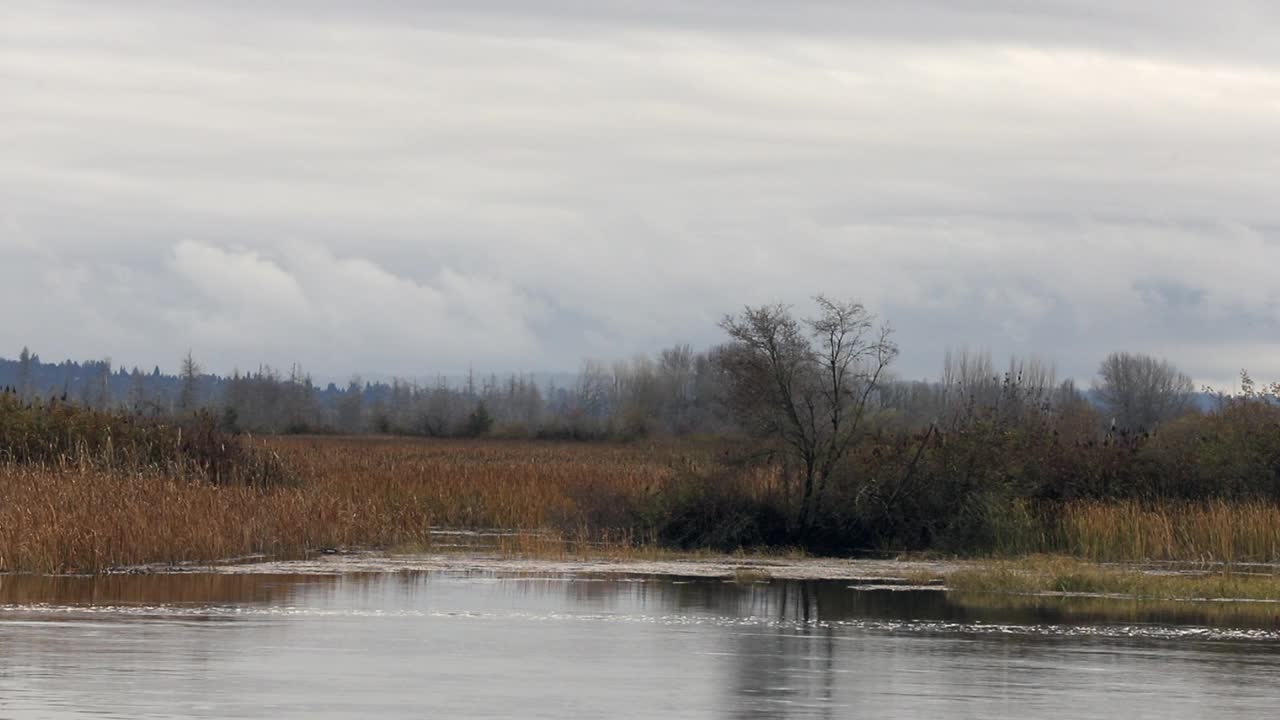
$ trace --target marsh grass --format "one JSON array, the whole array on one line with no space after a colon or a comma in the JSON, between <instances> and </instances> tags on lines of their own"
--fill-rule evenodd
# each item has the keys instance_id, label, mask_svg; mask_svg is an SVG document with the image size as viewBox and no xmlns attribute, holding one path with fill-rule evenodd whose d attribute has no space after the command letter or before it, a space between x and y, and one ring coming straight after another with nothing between
<instances>
[{"instance_id":1,"label":"marsh grass","mask_svg":"<svg viewBox=\"0 0 1280 720\"><path fill-rule=\"evenodd\" d=\"M1142 503L1128 502L1098 502L1075 504L1066 507L1061 518L1059 551L1094 560L1193 560L1229 562L1280 562L1280 506L1260 501L1188 503Z\"/></svg>"},{"instance_id":2,"label":"marsh grass","mask_svg":"<svg viewBox=\"0 0 1280 720\"><path fill-rule=\"evenodd\" d=\"M1079 624L1084 623L1122 623L1126 624L1272 628L1280 627L1280 603L1241 601L1198 601L1103 597L1065 597L1057 596L948 592L947 603L979 616L988 616L992 622L1007 622L1011 611L1030 611L1043 621Z\"/></svg>"},{"instance_id":3,"label":"marsh grass","mask_svg":"<svg viewBox=\"0 0 1280 720\"><path fill-rule=\"evenodd\" d=\"M433 528L506 528L494 551L511 555L558 557L657 554L652 533L632 525L635 516L692 460L668 447L372 438L272 438L264 448L285 463L299 480L286 485L220 484L154 467L132 470L93 463L19 463L11 460L0 465L0 570L33 572L100 572L117 567L150 563L207 562L253 554L292 559L326 547L434 547Z\"/></svg>"},{"instance_id":4,"label":"marsh grass","mask_svg":"<svg viewBox=\"0 0 1280 720\"><path fill-rule=\"evenodd\" d=\"M1091 595L1113 595L1133 598L1167 600L1255 600L1280 601L1280 575L1276 572L1239 572L1229 566L1210 570L1169 571L1130 566L1107 565L1058 556L1035 556L1013 561L995 561L959 570L947 576L946 583L951 590L964 593L1037 594L1053 593Z\"/></svg>"},{"instance_id":5,"label":"marsh grass","mask_svg":"<svg viewBox=\"0 0 1280 720\"><path fill-rule=\"evenodd\" d=\"M748 585L770 582L774 577L765 569L752 567L739 567L734 570L732 575L727 579L737 584Z\"/></svg>"},{"instance_id":6,"label":"marsh grass","mask_svg":"<svg viewBox=\"0 0 1280 720\"><path fill-rule=\"evenodd\" d=\"M354 495L332 495L300 488L261 489L248 486L222 486L145 474L133 475L92 470L41 469L9 465L0 467L0 568L7 571L52 572L99 572L119 566L161 562L205 562L259 553L294 558L312 549L357 543L379 544L414 531L413 516L380 507Z\"/></svg>"},{"instance_id":7,"label":"marsh grass","mask_svg":"<svg viewBox=\"0 0 1280 720\"><path fill-rule=\"evenodd\" d=\"M1039 553L1067 555L1097 561L1186 561L1232 563L1280 563L1280 505L1260 500L1242 501L1210 500L1205 502L1112 500L1037 505L1019 500L999 514L992 554L1009 558Z\"/></svg>"},{"instance_id":8,"label":"marsh grass","mask_svg":"<svg viewBox=\"0 0 1280 720\"><path fill-rule=\"evenodd\" d=\"M123 443L137 450L122 454L116 431L83 430L94 442L57 441L37 453L35 437L21 422L10 422L0 433L9 444L0 465L0 570L39 572L98 572L122 566L170 562L208 562L254 554L293 559L327 547L412 548L435 552L459 543L437 531L503 529L480 550L518 557L654 559L789 546L778 510L779 475L769 467L726 468L714 444L645 442L624 444L360 437L281 437L238 440L247 457L265 458L288 482L228 482L225 475L209 476L206 466L143 460L146 443ZM1179 561L1240 563L1280 561L1280 507L1260 501L1192 503L1084 502L1048 506L1019 501L1006 511L993 510L996 546L981 552L1000 558L1045 553L1099 561ZM1055 584L1088 593L1092 575L1064 572L1030 573L1013 565L998 580L1010 587L1042 588ZM1273 597L1267 581L1249 580L1236 571L1210 591L1258 596ZM1107 577L1104 592L1135 592L1153 587L1151 579ZM176 432L149 427L139 431L176 441ZM106 422L100 417L68 413L73 422ZM1166 595L1178 589L1167 579L1156 593ZM32 421L20 412L0 419Z\"/></svg>"},{"instance_id":9,"label":"marsh grass","mask_svg":"<svg viewBox=\"0 0 1280 720\"><path fill-rule=\"evenodd\" d=\"M270 487L292 484L296 479L275 453L268 448L245 437L224 433L209 413L203 411L171 422L122 412L96 410L58 401L25 401L6 391L0 394L0 464L48 469L162 475L178 479L200 479L222 485L234 484Z\"/></svg>"}]
</instances>

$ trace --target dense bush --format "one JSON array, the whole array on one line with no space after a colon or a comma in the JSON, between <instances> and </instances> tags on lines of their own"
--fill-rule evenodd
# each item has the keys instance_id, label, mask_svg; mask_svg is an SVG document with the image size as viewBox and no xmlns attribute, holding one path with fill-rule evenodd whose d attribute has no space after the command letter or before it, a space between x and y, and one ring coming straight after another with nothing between
<instances>
[{"instance_id":1,"label":"dense bush","mask_svg":"<svg viewBox=\"0 0 1280 720\"><path fill-rule=\"evenodd\" d=\"M793 544L794 539L788 532L786 516L779 504L745 490L740 481L727 474L720 474L708 477L687 476L672 484L669 490L653 497L641 509L642 526L648 535L664 546L686 549L705 548L730 551L746 547L779 547Z\"/></svg>"},{"instance_id":2,"label":"dense bush","mask_svg":"<svg viewBox=\"0 0 1280 720\"><path fill-rule=\"evenodd\" d=\"M1088 423L1068 422L1054 410L1012 415L989 408L969 408L942 427L914 431L892 426L862 437L837 470L809 528L797 527L781 497L726 500L718 495L734 493L732 482L722 481L719 490L685 489L680 496L699 508L700 537L751 537L733 528L772 527L768 543L797 545L821 552L929 549L960 553L1054 548L1064 508L1096 502L1157 506L1175 503L1280 503L1280 407L1266 398L1237 398L1224 401L1216 412L1189 414L1152 432L1105 430L1098 419ZM672 519L680 516L680 501L665 505ZM753 522L742 515L756 512Z\"/></svg>"}]
</instances>

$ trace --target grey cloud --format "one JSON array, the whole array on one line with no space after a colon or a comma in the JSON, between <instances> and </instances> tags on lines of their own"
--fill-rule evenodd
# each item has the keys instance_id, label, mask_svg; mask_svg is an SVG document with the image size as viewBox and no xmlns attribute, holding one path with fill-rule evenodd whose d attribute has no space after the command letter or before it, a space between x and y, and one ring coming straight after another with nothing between
<instances>
[{"instance_id":1,"label":"grey cloud","mask_svg":"<svg viewBox=\"0 0 1280 720\"><path fill-rule=\"evenodd\" d=\"M700 0L653 0L641 3L624 0L548 0L534 4L517 0L370 0L357 6L341 0L287 0L272 4L283 14L305 12L326 21L415 23L424 26L462 28L475 32L563 33L608 30L743 34L745 42L757 41L760 35L790 34L834 37L876 43L908 42L970 44L988 43L1069 47L1089 46L1144 55L1191 54L1220 59L1225 55L1249 58L1275 58L1277 49L1259 29L1280 21L1280 8L1264 0L1206 3L1159 0L1131 0L1122 4L1103 0L905 0L889 3L866 0ZM243 14L258 14L261 5L250 0L233 0L221 4Z\"/></svg>"},{"instance_id":2,"label":"grey cloud","mask_svg":"<svg viewBox=\"0 0 1280 720\"><path fill-rule=\"evenodd\" d=\"M1157 279L1143 279L1134 283L1134 289L1141 294L1145 302L1158 308L1176 311L1193 309L1203 303L1207 294L1204 289L1188 285L1175 281L1168 281Z\"/></svg>"},{"instance_id":3,"label":"grey cloud","mask_svg":"<svg viewBox=\"0 0 1280 720\"><path fill-rule=\"evenodd\" d=\"M0 115L0 301L24 311L0 333L0 354L30 344L47 357L111 355L122 361L166 363L191 345L212 367L296 361L324 373L574 368L580 356L616 357L674 342L715 343L715 319L744 303L778 299L801 304L815 291L860 296L900 329L904 376L934 375L948 344L1044 354L1060 360L1060 374L1086 377L1112 348L1166 353L1205 380L1226 378L1246 364L1260 377L1280 374L1280 296L1270 280L1280 258L1275 178L1280 177L1280 63L1256 30L1279 19L1269 3L1101 3L569 2L323 2L302 3L7 3L0 11L0 91L13 100Z\"/></svg>"}]
</instances>

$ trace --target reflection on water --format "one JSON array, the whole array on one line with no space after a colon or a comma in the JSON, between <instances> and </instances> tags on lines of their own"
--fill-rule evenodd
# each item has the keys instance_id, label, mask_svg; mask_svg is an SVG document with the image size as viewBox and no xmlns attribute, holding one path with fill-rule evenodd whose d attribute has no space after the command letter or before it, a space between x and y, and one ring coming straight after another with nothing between
<instances>
[{"instance_id":1,"label":"reflection on water","mask_svg":"<svg viewBox=\"0 0 1280 720\"><path fill-rule=\"evenodd\" d=\"M1278 607L1253 604L1157 604L1096 600L1000 599L925 591L859 591L842 582L776 582L752 585L666 578L526 577L407 572L340 576L187 574L62 578L0 577L0 717L72 717L87 713L115 717L770 717L1254 717L1271 711L1280 694L1271 682L1280 668Z\"/></svg>"},{"instance_id":2,"label":"reflection on water","mask_svg":"<svg viewBox=\"0 0 1280 720\"><path fill-rule=\"evenodd\" d=\"M334 581L333 577L317 576L244 576L213 574L191 574L169 575L136 574L95 577L58 576L0 576L0 605L11 606L43 604L77 606L154 605L158 604L199 606L215 604L266 603L275 602L294 593L299 586Z\"/></svg>"}]
</instances>

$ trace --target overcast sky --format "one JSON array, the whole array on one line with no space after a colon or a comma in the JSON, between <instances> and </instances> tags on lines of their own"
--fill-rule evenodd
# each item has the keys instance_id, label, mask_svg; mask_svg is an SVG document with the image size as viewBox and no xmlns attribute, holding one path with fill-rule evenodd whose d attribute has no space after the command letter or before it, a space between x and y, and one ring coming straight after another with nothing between
<instances>
[{"instance_id":1,"label":"overcast sky","mask_svg":"<svg viewBox=\"0 0 1280 720\"><path fill-rule=\"evenodd\" d=\"M748 303L804 301L817 292L860 299L897 328L901 376L937 376L947 346L1038 354L1056 360L1060 375L1089 379L1106 352L1122 349L1164 355L1202 382L1229 383L1243 366L1261 380L1280 377L1280 3L1127 0L1021 2L774 0L366 0L5 2L0 7L0 353L12 358L25 343L49 359L102 357L171 369L189 346L211 371L298 362L321 377L355 372L418 375L462 370L574 370L582 357L613 359L679 342L718 342L717 318Z\"/></svg>"}]
</instances>

